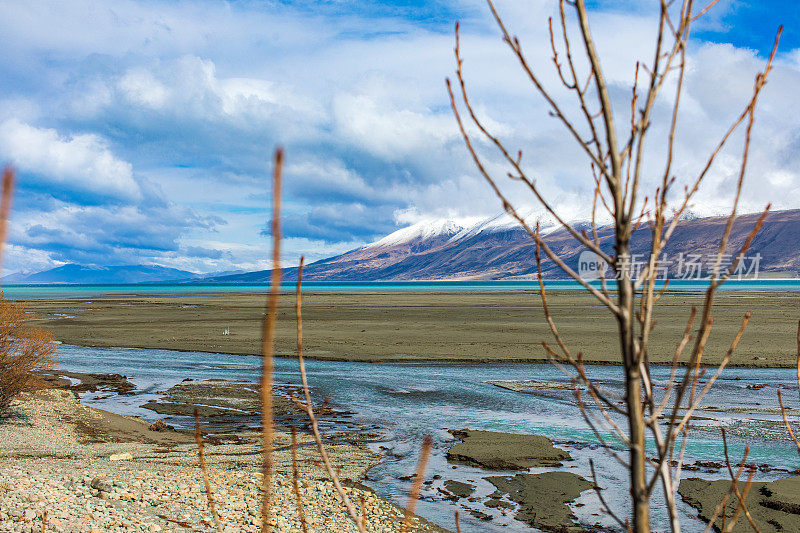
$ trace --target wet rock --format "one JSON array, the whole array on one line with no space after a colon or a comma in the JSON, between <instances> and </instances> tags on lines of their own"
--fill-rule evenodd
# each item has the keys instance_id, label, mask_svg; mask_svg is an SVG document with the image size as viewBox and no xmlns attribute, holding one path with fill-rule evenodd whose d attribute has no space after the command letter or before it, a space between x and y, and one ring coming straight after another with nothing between
<instances>
[{"instance_id":1,"label":"wet rock","mask_svg":"<svg viewBox=\"0 0 800 533\"><path fill-rule=\"evenodd\" d=\"M517 392L530 392L542 390L572 390L572 384L567 382L559 382L539 380L497 380L495 381L488 381L489 384Z\"/></svg>"},{"instance_id":2,"label":"wet rock","mask_svg":"<svg viewBox=\"0 0 800 533\"><path fill-rule=\"evenodd\" d=\"M196 408L200 417L225 417L229 419L260 419L260 404L259 385L255 383L220 380L184 381L168 389L161 399L148 401L143 407L164 415L193 416ZM286 397L273 395L273 408L278 419L301 415L301 410Z\"/></svg>"},{"instance_id":3,"label":"wet rock","mask_svg":"<svg viewBox=\"0 0 800 533\"><path fill-rule=\"evenodd\" d=\"M544 436L506 433L463 429L449 431L456 437L463 441L451 447L447 453L447 461L463 463L492 470L525 470L532 467L555 466L562 466L561 461L571 460L570 454L564 450L554 447L551 440Z\"/></svg>"},{"instance_id":4,"label":"wet rock","mask_svg":"<svg viewBox=\"0 0 800 533\"><path fill-rule=\"evenodd\" d=\"M465 498L471 496L476 487L470 484L452 480L446 480L444 483L445 488L451 493L455 495L460 498Z\"/></svg>"},{"instance_id":5,"label":"wet rock","mask_svg":"<svg viewBox=\"0 0 800 533\"><path fill-rule=\"evenodd\" d=\"M753 482L745 500L749 512L760 531L766 533L784 531L800 531L800 475L769 482ZM681 481L678 491L685 502L698 510L698 515L706 521L710 520L723 497L728 493L731 484L729 480L719 480L713 481L696 478L689 478ZM734 533L753 531L743 513L733 529ZM729 500L726 506L725 513L729 521L740 501L734 494ZM722 527L722 518L720 515L715 524L718 529ZM740 491L744 489L744 482L739 482Z\"/></svg>"},{"instance_id":6,"label":"wet rock","mask_svg":"<svg viewBox=\"0 0 800 533\"><path fill-rule=\"evenodd\" d=\"M437 491L441 494L442 494L442 499L448 501L456 501L460 498L459 497L445 490L440 487L437 487Z\"/></svg>"},{"instance_id":7,"label":"wet rock","mask_svg":"<svg viewBox=\"0 0 800 533\"><path fill-rule=\"evenodd\" d=\"M575 522L575 518L567 504L574 500L584 491L592 488L593 484L580 476L570 472L557 471L538 474L517 474L513 476L493 476L484 478L494 485L500 493L507 494L509 499L520 505L514 517L534 527L545 531L584 531Z\"/></svg>"},{"instance_id":8,"label":"wet rock","mask_svg":"<svg viewBox=\"0 0 800 533\"><path fill-rule=\"evenodd\" d=\"M486 513L480 511L476 509L468 508L467 507L467 511L472 515L477 518L481 520L488 521L492 520L494 518L492 516Z\"/></svg>"},{"instance_id":9,"label":"wet rock","mask_svg":"<svg viewBox=\"0 0 800 533\"><path fill-rule=\"evenodd\" d=\"M59 371L47 371L40 375L50 388L56 388L70 390L77 393L103 391L114 392L121 395L129 395L134 393L136 385L129 381L125 375L114 373L105 374ZM74 384L68 378L74 380L78 380L78 384Z\"/></svg>"},{"instance_id":10,"label":"wet rock","mask_svg":"<svg viewBox=\"0 0 800 533\"><path fill-rule=\"evenodd\" d=\"M161 431L174 431L174 426L167 424L161 419L160 419L153 423L149 426L149 430L158 432Z\"/></svg>"},{"instance_id":11,"label":"wet rock","mask_svg":"<svg viewBox=\"0 0 800 533\"><path fill-rule=\"evenodd\" d=\"M503 500L495 498L490 498L484 503L487 507L494 508L499 508L512 509L516 506L513 503Z\"/></svg>"}]
</instances>

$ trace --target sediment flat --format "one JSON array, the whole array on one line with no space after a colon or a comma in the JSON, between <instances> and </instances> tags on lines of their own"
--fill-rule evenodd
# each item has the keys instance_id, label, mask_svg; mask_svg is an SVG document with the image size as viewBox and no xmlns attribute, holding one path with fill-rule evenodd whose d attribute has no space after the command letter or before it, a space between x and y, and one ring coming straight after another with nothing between
<instances>
[{"instance_id":1,"label":"sediment flat","mask_svg":"<svg viewBox=\"0 0 800 533\"><path fill-rule=\"evenodd\" d=\"M543 315L539 295L531 291L507 292L411 293L305 293L303 309L306 356L318 359L375 362L535 362L547 360L540 342L553 340ZM38 315L37 323L53 332L58 340L68 344L102 347L127 347L258 355L265 296L251 294L198 294L107 298L33 300L28 308ZM760 367L791 367L795 365L797 321L800 317L800 293L755 293L719 292L713 314L714 324L704 361L711 364L721 361L746 312L752 312L750 323L731 362L733 366ZM549 304L561 334L574 353L582 351L585 362L614 363L618 361L616 323L607 310L592 297L577 291L550 291ZM703 294L676 291L662 297L655 313L656 327L651 340L650 361L659 364L670 363L693 304L702 305ZM295 329L294 294L281 296L276 346L279 357L295 355Z\"/></svg>"}]
</instances>

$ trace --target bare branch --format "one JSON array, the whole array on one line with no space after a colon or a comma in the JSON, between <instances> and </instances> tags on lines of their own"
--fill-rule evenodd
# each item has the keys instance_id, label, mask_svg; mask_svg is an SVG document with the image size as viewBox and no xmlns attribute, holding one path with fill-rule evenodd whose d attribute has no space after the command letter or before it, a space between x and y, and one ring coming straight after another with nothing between
<instances>
[{"instance_id":1,"label":"bare branch","mask_svg":"<svg viewBox=\"0 0 800 533\"><path fill-rule=\"evenodd\" d=\"M595 491L602 506L601 510L611 516L622 528L628 529L628 520L623 521L613 512L605 500L602 494L602 489L599 485L596 474L593 460L590 457L589 461L590 469L592 475L593 489Z\"/></svg>"},{"instance_id":2,"label":"bare branch","mask_svg":"<svg viewBox=\"0 0 800 533\"><path fill-rule=\"evenodd\" d=\"M695 16L692 19L692 21L695 21L700 18L712 8L713 6L719 2L719 0L713 0Z\"/></svg>"},{"instance_id":3,"label":"bare branch","mask_svg":"<svg viewBox=\"0 0 800 533\"><path fill-rule=\"evenodd\" d=\"M312 432L325 468L350 517L361 533L366 533L365 527L357 512L355 507L341 484L338 474L333 468L322 440L318 425L318 420L313 409L313 405L304 362L302 334L302 278L304 257L301 258L298 270L298 278L296 290L297 340L298 362L305 402L295 402L304 409L311 425Z\"/></svg>"},{"instance_id":4,"label":"bare branch","mask_svg":"<svg viewBox=\"0 0 800 533\"><path fill-rule=\"evenodd\" d=\"M297 428L292 424L291 431L291 451L292 459L293 481L293 486L295 494L299 520L303 531L303 533L308 533L308 529L302 501L302 496L299 483L299 472L297 458Z\"/></svg>"},{"instance_id":5,"label":"bare branch","mask_svg":"<svg viewBox=\"0 0 800 533\"><path fill-rule=\"evenodd\" d=\"M472 121L486 138L491 141L513 167L516 174L516 178L524 182L547 212L579 242L600 256L609 263L612 259L589 240L584 237L562 218L541 194L533 180L528 177L520 165L520 158L514 158L499 139L489 132L477 116L472 106L467 92L462 69L463 62L460 55L460 41L459 24L456 24L456 44L454 50L457 63L457 68L456 72L461 92L462 100ZM448 90L450 90L450 84L447 80Z\"/></svg>"},{"instance_id":6,"label":"bare branch","mask_svg":"<svg viewBox=\"0 0 800 533\"><path fill-rule=\"evenodd\" d=\"M722 428L722 433L724 448L724 452L727 468L732 481L732 488L740 502L737 508L737 512L731 520L729 527L733 527L736 522L738 515L738 510L741 509L745 514L754 532L759 533L759 529L755 523L747 507L745 502L752 478L752 474L755 470L751 468L751 473L743 493L740 492L738 488L738 484L733 472L728 451L727 437L726 436L725 428Z\"/></svg>"},{"instance_id":7,"label":"bare branch","mask_svg":"<svg viewBox=\"0 0 800 533\"><path fill-rule=\"evenodd\" d=\"M800 455L800 442L796 436L789 423L786 411L782 399L781 389L777 389L777 394L784 424L791 439L795 444L798 451L798 455Z\"/></svg>"},{"instance_id":8,"label":"bare branch","mask_svg":"<svg viewBox=\"0 0 800 533\"><path fill-rule=\"evenodd\" d=\"M494 18L500 29L504 40L515 54L523 69L533 84L552 109L552 115L558 118L591 159L596 163L603 174L607 179L611 179L609 172L598 155L594 154L575 127L562 111L560 107L544 87L530 66L521 49L521 45L516 37L512 37L505 26L494 5L492 0L486 0L489 6Z\"/></svg>"},{"instance_id":9,"label":"bare branch","mask_svg":"<svg viewBox=\"0 0 800 533\"><path fill-rule=\"evenodd\" d=\"M474 148L471 139L465 129L457 107L449 78L446 83L452 107L463 139L478 169L490 185L495 193L501 201L505 211L521 224L527 233L538 242L549 258L553 261L566 273L585 288L614 313L619 313L619 309L608 297L584 280L548 247L542 239L538 239L530 226L516 210L499 188L494 180L486 169Z\"/></svg>"},{"instance_id":10,"label":"bare branch","mask_svg":"<svg viewBox=\"0 0 800 533\"><path fill-rule=\"evenodd\" d=\"M6 242L7 236L7 227L10 214L12 201L16 178L15 170L10 166L6 166L3 171L2 184L2 194L0 202L0 265L2 265L2 256L3 248Z\"/></svg>"},{"instance_id":11,"label":"bare branch","mask_svg":"<svg viewBox=\"0 0 800 533\"><path fill-rule=\"evenodd\" d=\"M198 451L199 461L202 473L208 503L216 528L219 533L223 533L223 528L217 510L211 487L210 481L205 459L204 447L199 418L198 409L194 408L195 426L195 439L198 446Z\"/></svg>"},{"instance_id":12,"label":"bare branch","mask_svg":"<svg viewBox=\"0 0 800 533\"><path fill-rule=\"evenodd\" d=\"M590 62L597 90L597 94L603 116L605 129L607 148L610 156L611 172L609 186L612 191L620 187L619 178L621 174L621 161L617 141L611 102L604 76L589 27L587 11L583 0L576 0L575 6L587 56ZM622 213L622 205L620 201L615 207L616 213ZM620 195L615 195L616 199L620 199Z\"/></svg>"},{"instance_id":13,"label":"bare branch","mask_svg":"<svg viewBox=\"0 0 800 533\"><path fill-rule=\"evenodd\" d=\"M744 470L747 458L750 450L749 446L746 446L743 456L736 474L733 476L731 488L717 506L703 533L708 533L713 528L716 521L720 514L727 504L728 501L733 493L734 484L737 483L739 478ZM751 478L754 471L751 469Z\"/></svg>"},{"instance_id":14,"label":"bare branch","mask_svg":"<svg viewBox=\"0 0 800 533\"><path fill-rule=\"evenodd\" d=\"M433 441L431 435L426 435L423 440L419 461L415 473L411 491L409 497L409 501L404 514L404 519L400 529L400 533L406 533L410 527L421 489L425 471L429 459Z\"/></svg>"},{"instance_id":15,"label":"bare branch","mask_svg":"<svg viewBox=\"0 0 800 533\"><path fill-rule=\"evenodd\" d=\"M756 76L753 93L750 100L741 114L734 122L726 132L708 159L705 165L693 183L691 187L687 189L686 193L680 206L676 211L673 220L665 232L665 241L669 239L677 224L681 215L685 210L715 161L716 158L731 136L748 116L755 111L755 107L761 91L766 83L777 49L783 27L781 26L778 30L773 47L764 70Z\"/></svg>"},{"instance_id":16,"label":"bare branch","mask_svg":"<svg viewBox=\"0 0 800 533\"><path fill-rule=\"evenodd\" d=\"M738 332L714 375L710 378L705 386L695 399L692 401L677 428L676 432L680 431L686 423L690 420L693 413L697 408L705 395L713 385L716 380L722 372L729 361L745 330L750 318L750 313L747 312Z\"/></svg>"},{"instance_id":17,"label":"bare branch","mask_svg":"<svg viewBox=\"0 0 800 533\"><path fill-rule=\"evenodd\" d=\"M283 159L283 148L276 148L274 159L271 233L273 243L271 280L266 312L263 323L262 340L262 376L260 390L262 424L263 486L261 508L262 530L267 533L271 532L271 484L273 472L272 454L273 450L273 404L272 393L274 342L281 277L280 260L280 243L281 237L280 226L281 186Z\"/></svg>"}]
</instances>

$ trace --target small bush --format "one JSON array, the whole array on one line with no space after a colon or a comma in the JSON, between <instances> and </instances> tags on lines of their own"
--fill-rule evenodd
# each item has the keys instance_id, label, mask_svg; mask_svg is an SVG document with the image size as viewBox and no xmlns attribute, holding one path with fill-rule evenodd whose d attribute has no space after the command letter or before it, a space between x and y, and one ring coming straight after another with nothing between
<instances>
[{"instance_id":1,"label":"small bush","mask_svg":"<svg viewBox=\"0 0 800 533\"><path fill-rule=\"evenodd\" d=\"M54 367L57 362L57 345L51 333L26 323L33 315L27 312L23 303L6 300L0 292L0 413L7 410L13 398L22 392L37 390L44 385L39 373Z\"/></svg>"}]
</instances>

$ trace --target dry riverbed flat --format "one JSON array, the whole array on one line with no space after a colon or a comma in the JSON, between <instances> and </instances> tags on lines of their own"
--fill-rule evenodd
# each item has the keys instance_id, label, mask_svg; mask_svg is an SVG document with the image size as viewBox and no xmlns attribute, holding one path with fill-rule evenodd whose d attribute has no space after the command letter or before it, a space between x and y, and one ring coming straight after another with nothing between
<instances>
[{"instance_id":1,"label":"dry riverbed flat","mask_svg":"<svg viewBox=\"0 0 800 533\"><path fill-rule=\"evenodd\" d=\"M545 360L541 341L551 341L537 292L397 293L306 293L304 300L304 331L307 355L312 358L355 361L384 361L501 362ZM259 354L264 295L233 294L142 296L112 298L32 300L28 308L39 315L39 324L52 331L61 342L85 346L153 348L243 354ZM747 311L753 315L731 365L764 367L795 366L797 321L800 316L800 293L719 292L713 314L715 321L704 361L710 364L720 361ZM582 350L587 362L617 362L616 324L608 311L589 296L577 291L551 291L549 303L561 333L575 351ZM650 360L656 363L670 362L692 306L702 304L702 293L677 292L663 296L655 314L657 324L651 341ZM277 355L295 355L294 295L286 294L281 298L277 342Z\"/></svg>"},{"instance_id":2,"label":"dry riverbed flat","mask_svg":"<svg viewBox=\"0 0 800 533\"><path fill-rule=\"evenodd\" d=\"M49 390L32 395L23 395L12 407L11 416L0 420L0 532L43 532L42 521L47 520L46 530L58 532L165 531L215 531L204 488L193 435L174 431L152 431L146 422L81 405L71 391ZM226 533L260 531L260 441L257 433L249 433L234 442L211 443L206 447L210 474L219 513ZM357 531L346 515L331 483L319 465L319 456L308 435L299 435L298 459L304 512L311 531ZM289 435L278 432L273 457L277 474L272 489L276 531L301 531L293 486ZM369 531L397 531L404 511L361 487L353 486L346 489L359 508L363 496ZM328 447L334 466L341 469L341 478L357 483L377 461L377 456L366 448L344 444L333 444ZM411 531L434 532L443 530L417 518Z\"/></svg>"}]
</instances>

